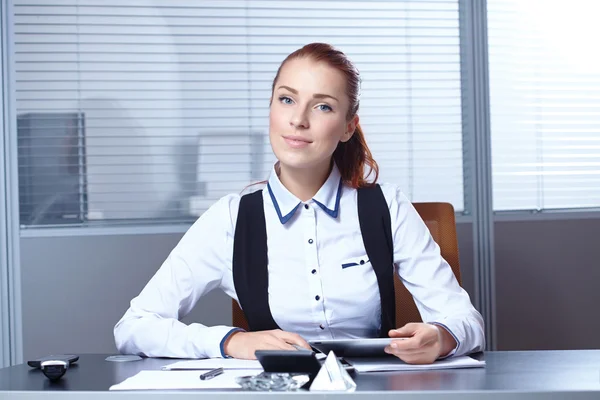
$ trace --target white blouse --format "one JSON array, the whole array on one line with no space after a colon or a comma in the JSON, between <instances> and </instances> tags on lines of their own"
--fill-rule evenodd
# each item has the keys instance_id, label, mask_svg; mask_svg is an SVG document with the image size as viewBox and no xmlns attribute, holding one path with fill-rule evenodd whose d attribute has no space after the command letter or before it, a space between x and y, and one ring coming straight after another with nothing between
<instances>
[{"instance_id":1,"label":"white blouse","mask_svg":"<svg viewBox=\"0 0 600 400\"><path fill-rule=\"evenodd\" d=\"M369 262L361 236L357 207L357 191L342 184L339 169L335 165L329 177L312 200L303 203L283 186L273 169L266 187L262 190L267 232L269 289L269 304L274 320L283 330L297 333L307 340L341 338L376 337L380 324L380 297L376 276ZM119 352L157 357L199 358L210 357L224 357L222 343L235 328L227 326L205 326L200 323L184 324L178 320L188 314L205 293L218 287L237 301L232 272L233 241L240 198L239 194L231 194L220 199L194 223L139 295L131 301L130 307L114 329L115 341ZM472 305L469 296L459 285L448 263L441 257L439 248L432 238L428 229L410 202L395 185L380 184L390 210L394 249L394 267L406 287L412 294L424 322L438 323L448 329L459 344L451 354L459 355L484 349L483 318Z\"/></svg>"}]
</instances>

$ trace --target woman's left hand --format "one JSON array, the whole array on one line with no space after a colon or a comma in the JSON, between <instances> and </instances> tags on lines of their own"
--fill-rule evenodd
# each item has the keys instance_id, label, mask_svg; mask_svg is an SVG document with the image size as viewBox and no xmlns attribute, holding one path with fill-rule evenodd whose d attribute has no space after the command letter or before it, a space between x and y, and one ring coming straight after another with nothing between
<instances>
[{"instance_id":1,"label":"woman's left hand","mask_svg":"<svg viewBox=\"0 0 600 400\"><path fill-rule=\"evenodd\" d=\"M449 332L442 327L436 325L423 323L410 323L398 329L388 331L391 338L406 338L402 340L392 340L392 344L385 348L386 353L394 355L409 364L428 364L432 363L440 357L449 354L457 345L455 340Z\"/></svg>"}]
</instances>

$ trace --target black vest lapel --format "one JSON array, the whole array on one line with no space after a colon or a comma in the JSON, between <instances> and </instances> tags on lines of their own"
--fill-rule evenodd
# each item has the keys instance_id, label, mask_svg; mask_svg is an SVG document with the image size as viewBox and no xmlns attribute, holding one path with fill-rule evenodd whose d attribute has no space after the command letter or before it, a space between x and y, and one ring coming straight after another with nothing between
<instances>
[{"instance_id":1,"label":"black vest lapel","mask_svg":"<svg viewBox=\"0 0 600 400\"><path fill-rule=\"evenodd\" d=\"M234 246L232 268L234 284L240 305L246 317L251 331L257 331L279 329L272 316L268 302L268 260L267 235L263 203L262 190L241 197L234 238Z\"/></svg>"},{"instance_id":2,"label":"black vest lapel","mask_svg":"<svg viewBox=\"0 0 600 400\"><path fill-rule=\"evenodd\" d=\"M374 187L358 188L358 212L360 227L364 245L377 278L381 301L381 324L380 337L388 337L388 331L395 328L395 300L393 254L393 246L390 215L388 206L379 184Z\"/></svg>"}]
</instances>

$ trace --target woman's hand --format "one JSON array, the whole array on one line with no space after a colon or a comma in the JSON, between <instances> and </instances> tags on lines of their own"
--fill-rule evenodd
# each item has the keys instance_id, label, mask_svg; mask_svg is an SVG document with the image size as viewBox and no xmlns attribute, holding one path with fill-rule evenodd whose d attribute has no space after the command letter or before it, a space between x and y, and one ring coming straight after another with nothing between
<instances>
[{"instance_id":1,"label":"woman's hand","mask_svg":"<svg viewBox=\"0 0 600 400\"><path fill-rule=\"evenodd\" d=\"M401 328L389 331L390 338L406 338L402 340L392 340L392 343L385 348L386 353L394 355L409 364L428 364L432 363L440 357L447 355L456 347L457 343L450 333L442 327L433 324L419 323L410 323Z\"/></svg>"},{"instance_id":2,"label":"woman's hand","mask_svg":"<svg viewBox=\"0 0 600 400\"><path fill-rule=\"evenodd\" d=\"M297 349L293 345L301 346L309 350L312 348L309 345L300 335L280 330L269 330L271 331L247 332L238 331L232 334L227 340L224 345L224 351L226 355L240 359L256 359L255 350L293 350Z\"/></svg>"}]
</instances>

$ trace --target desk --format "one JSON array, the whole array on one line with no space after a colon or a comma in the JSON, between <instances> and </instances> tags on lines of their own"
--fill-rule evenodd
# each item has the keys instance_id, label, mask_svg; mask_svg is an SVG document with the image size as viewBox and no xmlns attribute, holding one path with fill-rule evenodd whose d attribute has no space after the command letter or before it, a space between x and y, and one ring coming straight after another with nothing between
<instances>
[{"instance_id":1,"label":"desk","mask_svg":"<svg viewBox=\"0 0 600 400\"><path fill-rule=\"evenodd\" d=\"M26 364L0 369L0 398L27 400L37 398L43 393L44 399L73 399L77 398L114 400L121 399L172 399L174 395L179 399L213 398L219 392L219 399L260 399L267 395L271 398L299 396L303 399L341 398L347 396L351 399L369 399L374 395L379 399L467 399L600 399L600 350L579 350L571 351L489 352L485 354L486 368L451 370L396 372L356 375L357 390L353 393L275 393L232 391L194 391L108 392L109 387L144 369L158 369L174 360L162 359L145 359L141 361L122 363L104 361L107 355L93 354L81 355L78 365L71 368L59 383L50 383L39 370L30 369Z\"/></svg>"}]
</instances>

